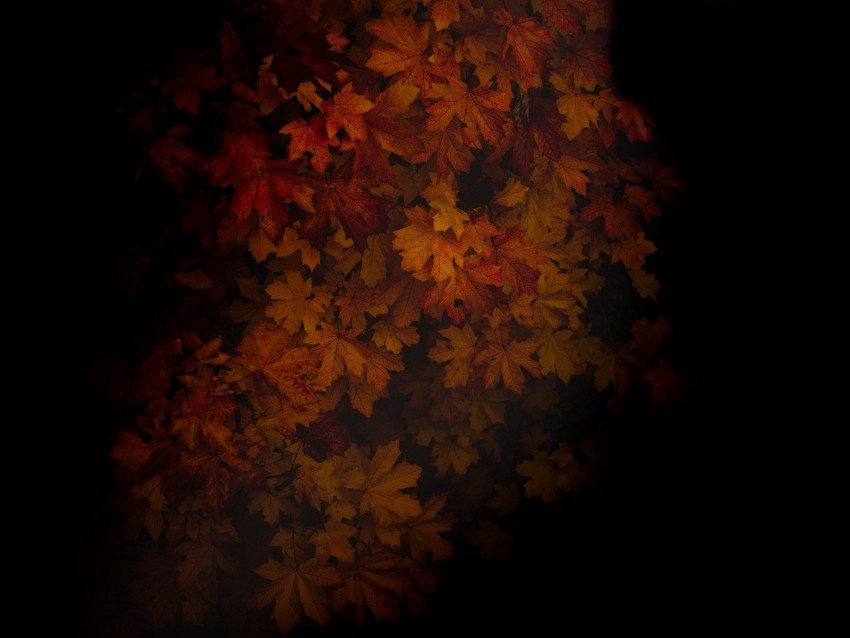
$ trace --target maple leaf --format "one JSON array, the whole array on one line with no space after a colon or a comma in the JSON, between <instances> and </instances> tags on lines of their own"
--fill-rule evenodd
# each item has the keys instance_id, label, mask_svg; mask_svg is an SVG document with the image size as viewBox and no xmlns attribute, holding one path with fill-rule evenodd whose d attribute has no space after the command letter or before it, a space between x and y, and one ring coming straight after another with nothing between
<instances>
[{"instance_id":1,"label":"maple leaf","mask_svg":"<svg viewBox=\"0 0 850 638\"><path fill-rule=\"evenodd\" d=\"M350 326L359 332L363 332L368 324L366 317L367 313L374 317L384 314L388 311L387 305L376 303L374 290L366 286L361 278L353 278L345 284L345 293L337 296L333 303L339 308L339 318L344 326Z\"/></svg>"},{"instance_id":2,"label":"maple leaf","mask_svg":"<svg viewBox=\"0 0 850 638\"><path fill-rule=\"evenodd\" d=\"M314 331L320 323L323 314L331 299L330 292L318 288L314 293L312 278L303 279L299 271L286 271L286 281L276 281L267 287L266 292L272 300L266 310L266 314L280 323L289 334L294 335L303 328L308 333Z\"/></svg>"},{"instance_id":3,"label":"maple leaf","mask_svg":"<svg viewBox=\"0 0 850 638\"><path fill-rule=\"evenodd\" d=\"M341 329L322 321L322 328L311 333L304 339L305 343L318 346L322 356L322 361L318 381L321 388L326 388L337 378L347 371L359 378L366 360L363 351L362 345L358 338L358 332L348 329Z\"/></svg>"},{"instance_id":4,"label":"maple leaf","mask_svg":"<svg viewBox=\"0 0 850 638\"><path fill-rule=\"evenodd\" d=\"M181 126L174 126L165 135L156 139L148 150L148 158L162 173L167 183L178 191L182 191L187 178L194 173L201 173L206 167L206 161L204 157L185 143L184 139L188 132L188 128Z\"/></svg>"},{"instance_id":5,"label":"maple leaf","mask_svg":"<svg viewBox=\"0 0 850 638\"><path fill-rule=\"evenodd\" d=\"M574 0L539 0L540 10L543 15L548 18L556 29L568 34L573 34L579 31L581 27L581 16L580 11L588 11L582 5L586 6L590 2L583 2L579 3ZM537 0L533 3L538 4ZM591 1L595 4L595 0Z\"/></svg>"},{"instance_id":6,"label":"maple leaf","mask_svg":"<svg viewBox=\"0 0 850 638\"><path fill-rule=\"evenodd\" d=\"M565 330L552 330L550 326L546 326L543 332L535 336L541 345L537 352L543 375L554 372L565 384L569 382L570 378L581 370L582 358L578 348L572 341L573 331Z\"/></svg>"},{"instance_id":7,"label":"maple leaf","mask_svg":"<svg viewBox=\"0 0 850 638\"><path fill-rule=\"evenodd\" d=\"M377 550L365 548L358 552L354 564L340 571L344 584L333 592L333 606L335 611L341 611L349 605L354 606L356 624L364 624L367 609L377 621L396 619L400 613L400 598L411 593L414 587L408 561L400 554L384 547Z\"/></svg>"},{"instance_id":8,"label":"maple leaf","mask_svg":"<svg viewBox=\"0 0 850 638\"><path fill-rule=\"evenodd\" d=\"M172 95L175 106L194 115L198 115L201 99L200 90L212 91L225 84L222 79L216 77L216 66L206 63L212 54L208 51L202 51L191 53L183 50L178 53L175 75L163 84L162 91L163 95Z\"/></svg>"},{"instance_id":9,"label":"maple leaf","mask_svg":"<svg viewBox=\"0 0 850 638\"><path fill-rule=\"evenodd\" d=\"M435 25L438 31L448 28L452 23L460 21L460 9L459 7L461 0L431 0L431 18ZM430 4L427 0L424 4ZM462 0L466 3L469 0Z\"/></svg>"},{"instance_id":10,"label":"maple leaf","mask_svg":"<svg viewBox=\"0 0 850 638\"><path fill-rule=\"evenodd\" d=\"M367 239L367 245L363 252L360 273L360 277L367 287L373 288L381 281L385 279L387 275L386 256L386 251L384 239L387 236L370 235Z\"/></svg>"},{"instance_id":11,"label":"maple leaf","mask_svg":"<svg viewBox=\"0 0 850 638\"><path fill-rule=\"evenodd\" d=\"M306 152L311 155L310 161L311 165L318 173L323 174L331 161L329 146L336 146L340 143L334 138L328 137L326 119L322 117L314 117L308 122L300 118L283 126L278 132L292 136L288 149L288 160L300 159Z\"/></svg>"},{"instance_id":12,"label":"maple leaf","mask_svg":"<svg viewBox=\"0 0 850 638\"><path fill-rule=\"evenodd\" d=\"M315 546L317 559L323 560L332 556L343 562L349 563L355 560L355 549L352 543L352 538L356 536L357 528L344 522L328 520L322 528L313 533L309 540Z\"/></svg>"},{"instance_id":13,"label":"maple leaf","mask_svg":"<svg viewBox=\"0 0 850 638\"><path fill-rule=\"evenodd\" d=\"M351 403L352 408L358 411L366 417L372 417L374 413L374 403L380 398L387 396L386 392L383 392L370 383L366 382L358 382L350 381L347 394Z\"/></svg>"},{"instance_id":14,"label":"maple leaf","mask_svg":"<svg viewBox=\"0 0 850 638\"><path fill-rule=\"evenodd\" d=\"M278 32L269 35L272 44L270 50L274 56L268 69L274 73L280 86L288 93L294 93L301 83L319 80L333 86L339 86L337 72L342 64L347 63L347 57L341 53L333 51L331 43L320 33L312 33L305 26L301 12L304 8L289 2L279 3L275 2L268 6L266 10L277 11L292 11L293 15L289 17L278 17L270 16L266 25Z\"/></svg>"},{"instance_id":15,"label":"maple leaf","mask_svg":"<svg viewBox=\"0 0 850 638\"><path fill-rule=\"evenodd\" d=\"M419 334L415 327L409 326L398 327L394 321L377 321L373 326L373 333L372 340L376 345L384 347L389 351L396 354L401 353L403 345L410 346L419 342Z\"/></svg>"},{"instance_id":16,"label":"maple leaf","mask_svg":"<svg viewBox=\"0 0 850 638\"><path fill-rule=\"evenodd\" d=\"M431 360L447 364L444 368L444 384L446 388L459 387L464 387L469 383L472 362L478 337L474 334L469 323L465 323L462 329L453 326L437 331L448 340L438 340L435 346L430 349L428 355Z\"/></svg>"},{"instance_id":17,"label":"maple leaf","mask_svg":"<svg viewBox=\"0 0 850 638\"><path fill-rule=\"evenodd\" d=\"M435 84L425 94L429 99L436 100L426 108L429 118L425 125L427 130L445 130L455 117L474 132L481 135L487 142L496 145L503 139L508 121L507 112L510 106L510 95L481 86L470 88L467 84L449 76L447 84Z\"/></svg>"},{"instance_id":18,"label":"maple leaf","mask_svg":"<svg viewBox=\"0 0 850 638\"><path fill-rule=\"evenodd\" d=\"M269 558L263 565L256 570L257 574L272 582L252 598L249 604L253 607L263 607L274 603L272 615L282 633L286 633L298 624L304 615L324 626L330 618L331 603L328 588L339 583L339 578L332 567L324 567L314 558L297 564L289 560L281 562Z\"/></svg>"},{"instance_id":19,"label":"maple leaf","mask_svg":"<svg viewBox=\"0 0 850 638\"><path fill-rule=\"evenodd\" d=\"M398 81L418 87L424 92L430 88L432 78L435 74L435 69L430 61L427 53L430 48L430 24L426 22L419 27L410 15L397 15L390 18L370 21L366 25L366 30L391 47L371 46L371 55L366 62L366 66L381 73L386 77L396 75Z\"/></svg>"},{"instance_id":20,"label":"maple leaf","mask_svg":"<svg viewBox=\"0 0 850 638\"><path fill-rule=\"evenodd\" d=\"M364 490L360 503L361 513L370 512L380 524L387 525L399 518L404 519L421 515L422 509L419 502L414 496L400 492L404 489L415 487L421 474L421 468L405 461L396 464L400 454L399 440L397 439L389 443L378 447L365 472Z\"/></svg>"},{"instance_id":21,"label":"maple leaf","mask_svg":"<svg viewBox=\"0 0 850 638\"><path fill-rule=\"evenodd\" d=\"M431 260L431 268L423 278L431 277L438 282L446 280L453 275L456 264L463 262L463 248L454 235L435 229L434 215L419 206L404 210L408 220L408 225L393 232L397 235L393 241L393 248L401 252L403 269L416 273L427 271L426 264Z\"/></svg>"},{"instance_id":22,"label":"maple leaf","mask_svg":"<svg viewBox=\"0 0 850 638\"><path fill-rule=\"evenodd\" d=\"M445 310L457 326L463 321L467 313L474 310L491 311L496 305L496 292L493 287L502 285L505 281L499 271L499 266L475 257L470 257L464 261L463 265L455 265L452 277L442 286L430 289L420 302L423 306L435 304Z\"/></svg>"},{"instance_id":23,"label":"maple leaf","mask_svg":"<svg viewBox=\"0 0 850 638\"><path fill-rule=\"evenodd\" d=\"M534 451L532 460L522 461L516 468L517 473L528 478L524 487L525 495L531 497L539 497L546 503L550 504L555 502L558 498L560 491L566 491L569 485L568 479L550 459L546 452Z\"/></svg>"},{"instance_id":24,"label":"maple leaf","mask_svg":"<svg viewBox=\"0 0 850 638\"><path fill-rule=\"evenodd\" d=\"M653 217L661 216L661 210L657 203L653 192L636 185L628 184L625 188L625 199L634 204L644 212L644 218L647 222Z\"/></svg>"},{"instance_id":25,"label":"maple leaf","mask_svg":"<svg viewBox=\"0 0 850 638\"><path fill-rule=\"evenodd\" d=\"M647 141L651 139L651 135L648 128L654 125L654 123L647 113L635 103L622 97L617 103L617 114L616 119L623 127L630 142L637 140Z\"/></svg>"},{"instance_id":26,"label":"maple leaf","mask_svg":"<svg viewBox=\"0 0 850 638\"><path fill-rule=\"evenodd\" d=\"M632 280L633 285L635 289L642 298L649 298L657 302L656 296L660 289L660 284L654 275L640 270L629 270L629 275Z\"/></svg>"},{"instance_id":27,"label":"maple leaf","mask_svg":"<svg viewBox=\"0 0 850 638\"><path fill-rule=\"evenodd\" d=\"M520 497L516 483L511 482L506 486L495 484L493 490L497 493L487 501L487 506L498 511L499 516L505 516L513 512L518 511L520 503Z\"/></svg>"},{"instance_id":28,"label":"maple leaf","mask_svg":"<svg viewBox=\"0 0 850 638\"><path fill-rule=\"evenodd\" d=\"M508 146L511 152L511 165L525 177L529 177L535 162L535 157L539 155L551 161L557 160L561 155L560 142L563 137L561 127L563 119L551 100L543 97L539 91L529 90L527 102L527 112L521 114L512 132Z\"/></svg>"},{"instance_id":29,"label":"maple leaf","mask_svg":"<svg viewBox=\"0 0 850 638\"><path fill-rule=\"evenodd\" d=\"M294 406L306 406L316 402L317 396L313 388L318 364L318 357L311 349L295 346L289 333L268 322L257 323L246 335L238 347L240 354L236 361L251 371L259 371Z\"/></svg>"},{"instance_id":30,"label":"maple leaf","mask_svg":"<svg viewBox=\"0 0 850 638\"><path fill-rule=\"evenodd\" d=\"M650 384L651 388L651 398L654 405L662 404L674 398L678 399L681 398L681 392L682 378L670 364L665 359L661 358L658 365L647 369L642 375L642 379Z\"/></svg>"},{"instance_id":31,"label":"maple leaf","mask_svg":"<svg viewBox=\"0 0 850 638\"><path fill-rule=\"evenodd\" d=\"M257 133L227 134L221 148L210 166L211 178L216 184L235 187L229 203L229 212L238 229L245 224L253 213L257 214L260 227L273 243L281 240L288 222L283 199L288 198L304 206L311 207L310 198L312 191L303 178L296 174L291 164L278 160L273 160L265 138Z\"/></svg>"},{"instance_id":32,"label":"maple leaf","mask_svg":"<svg viewBox=\"0 0 850 638\"><path fill-rule=\"evenodd\" d=\"M533 245L526 243L523 239L524 232L519 229L513 229L508 231L504 231L498 236L494 238L490 259L501 267L501 274L514 291L525 293L535 292L537 288L539 273L536 267L547 261Z\"/></svg>"},{"instance_id":33,"label":"maple leaf","mask_svg":"<svg viewBox=\"0 0 850 638\"><path fill-rule=\"evenodd\" d=\"M471 465L479 460L479 453L477 448L468 442L464 443L453 436L442 441L434 443L431 447L435 466L442 475L448 473L452 467L456 474L465 474Z\"/></svg>"},{"instance_id":34,"label":"maple leaf","mask_svg":"<svg viewBox=\"0 0 850 638\"><path fill-rule=\"evenodd\" d=\"M486 365L484 376L485 387L492 388L501 380L505 388L520 395L524 389L525 379L521 368L525 369L528 373L537 378L541 377L541 365L530 357L538 349L533 340L517 341L512 339L506 346L501 343L488 343L487 347L476 354L473 362L477 365Z\"/></svg>"},{"instance_id":35,"label":"maple leaf","mask_svg":"<svg viewBox=\"0 0 850 638\"><path fill-rule=\"evenodd\" d=\"M302 228L302 233L314 246L321 247L325 245L330 229L331 218L336 217L348 237L354 241L354 245L360 250L366 248L366 237L385 231L388 221L385 202L369 193L367 189L372 183L361 173L352 173L351 165L347 164L335 171L334 175L320 182L312 198L316 214L308 217Z\"/></svg>"},{"instance_id":36,"label":"maple leaf","mask_svg":"<svg viewBox=\"0 0 850 638\"><path fill-rule=\"evenodd\" d=\"M526 90L532 87L538 87L542 86L541 76L546 62L550 56L545 46L553 43L548 27L539 23L536 19L529 17L514 18L508 11L499 7L493 11L493 20L507 27L507 40L501 53L503 59L509 47L511 48L520 72L519 82L521 87Z\"/></svg>"},{"instance_id":37,"label":"maple leaf","mask_svg":"<svg viewBox=\"0 0 850 638\"><path fill-rule=\"evenodd\" d=\"M354 166L355 173L363 167L367 167L374 171L379 178L391 184L397 184L397 179L388 161L387 153L393 153L403 158L414 158L420 151L422 144L414 128L406 122L395 119L399 115L406 114L411 103L418 93L418 87L401 84L393 84L379 96L373 109L366 113L364 120L366 135L365 139L356 141L355 146L356 152Z\"/></svg>"},{"instance_id":38,"label":"maple leaf","mask_svg":"<svg viewBox=\"0 0 850 638\"><path fill-rule=\"evenodd\" d=\"M602 216L606 234L613 239L625 238L636 236L640 227L635 218L637 211L631 204L621 201L615 203L610 192L594 193L590 195L590 203L583 208L581 214L581 219L589 222Z\"/></svg>"},{"instance_id":39,"label":"maple leaf","mask_svg":"<svg viewBox=\"0 0 850 638\"><path fill-rule=\"evenodd\" d=\"M598 111L596 103L596 97L592 94L578 90L557 73L551 73L550 78L551 84L559 91L564 94L557 101L558 111L567 119L561 127L569 140L574 140L585 129L598 123Z\"/></svg>"},{"instance_id":40,"label":"maple leaf","mask_svg":"<svg viewBox=\"0 0 850 638\"><path fill-rule=\"evenodd\" d=\"M502 531L501 527L498 522L486 520L480 520L479 529L471 531L468 535L471 545L481 546L481 556L482 560L491 560L495 555L501 563L506 563L509 559L511 555L511 546L512 540L510 532Z\"/></svg>"},{"instance_id":41,"label":"maple leaf","mask_svg":"<svg viewBox=\"0 0 850 638\"><path fill-rule=\"evenodd\" d=\"M412 156L414 161L426 161L433 156L436 160L437 176L441 177L447 173L450 167L459 172L465 173L469 172L474 158L471 148L480 148L477 138L473 131L462 126L458 120L452 120L445 129L427 130L422 133L425 150L421 156L417 155Z\"/></svg>"},{"instance_id":42,"label":"maple leaf","mask_svg":"<svg viewBox=\"0 0 850 638\"><path fill-rule=\"evenodd\" d=\"M131 494L132 498L145 500L148 504L144 512L143 524L154 541L156 541L165 527L165 524L162 512L167 509L168 502L161 492L161 477L157 475L141 486L133 487Z\"/></svg>"},{"instance_id":43,"label":"maple leaf","mask_svg":"<svg viewBox=\"0 0 850 638\"><path fill-rule=\"evenodd\" d=\"M343 86L341 90L335 94L331 100L322 104L322 109L327 115L326 130L329 137L335 136L340 129L344 128L352 140L361 140L366 139L366 124L363 114L369 111L374 107L374 103L365 97L354 93L351 82Z\"/></svg>"},{"instance_id":44,"label":"maple leaf","mask_svg":"<svg viewBox=\"0 0 850 638\"><path fill-rule=\"evenodd\" d=\"M180 411L173 419L170 430L171 434L180 435L182 440L189 449L194 449L203 441L213 442L225 450L232 450L230 442L232 431L226 424L227 419L236 412L236 403L233 397L229 395L215 394L208 379L199 376L186 378L187 383L191 383L190 392L183 400Z\"/></svg>"},{"instance_id":45,"label":"maple leaf","mask_svg":"<svg viewBox=\"0 0 850 638\"><path fill-rule=\"evenodd\" d=\"M563 50L565 62L565 76L571 79L575 87L592 91L611 74L611 65L606 41L608 36L606 32L579 34L571 37Z\"/></svg>"},{"instance_id":46,"label":"maple leaf","mask_svg":"<svg viewBox=\"0 0 850 638\"><path fill-rule=\"evenodd\" d=\"M629 269L637 270L643 267L645 262L645 255L655 253L656 249L655 244L650 241L646 240L643 232L639 232L636 236L625 239L617 245L612 246L611 255L612 263L621 262Z\"/></svg>"},{"instance_id":47,"label":"maple leaf","mask_svg":"<svg viewBox=\"0 0 850 638\"><path fill-rule=\"evenodd\" d=\"M450 520L439 515L440 511L444 508L447 494L431 496L422 506L422 514L411 521L408 525L407 539L413 559L420 563L424 563L430 554L435 561L442 561L450 557L453 553L453 546L439 533L452 531L452 524Z\"/></svg>"}]
</instances>

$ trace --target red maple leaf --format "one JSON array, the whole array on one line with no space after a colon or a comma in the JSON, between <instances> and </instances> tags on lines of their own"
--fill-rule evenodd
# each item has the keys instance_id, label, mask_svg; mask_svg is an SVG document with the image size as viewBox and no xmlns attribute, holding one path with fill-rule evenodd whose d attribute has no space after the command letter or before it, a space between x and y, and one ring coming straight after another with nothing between
<instances>
[{"instance_id":1,"label":"red maple leaf","mask_svg":"<svg viewBox=\"0 0 850 638\"><path fill-rule=\"evenodd\" d=\"M361 250L366 247L366 237L386 230L388 219L385 209L386 203L368 192L367 188L374 184L363 172L353 173L351 164L347 164L323 181L319 181L311 200L316 214L307 217L302 228L302 233L315 247L324 247L330 232L332 217L336 217L348 236L354 240L355 246Z\"/></svg>"},{"instance_id":2,"label":"red maple leaf","mask_svg":"<svg viewBox=\"0 0 850 638\"><path fill-rule=\"evenodd\" d=\"M516 18L503 8L498 8L493 11L493 20L507 28L507 40L501 52L502 59L506 56L509 47L512 51L519 70L518 80L523 89L542 86L542 74L546 61L550 56L545 46L553 43L548 27L539 23L536 19L529 17Z\"/></svg>"},{"instance_id":3,"label":"red maple leaf","mask_svg":"<svg viewBox=\"0 0 850 638\"><path fill-rule=\"evenodd\" d=\"M624 201L614 202L611 193L606 191L601 193L594 193L590 195L591 202L582 209L581 219L585 221L591 221L602 216L606 233L611 239L636 236L641 227L635 218L639 214L639 210L634 206Z\"/></svg>"},{"instance_id":4,"label":"red maple leaf","mask_svg":"<svg viewBox=\"0 0 850 638\"><path fill-rule=\"evenodd\" d=\"M234 190L229 203L228 211L237 228L243 225L253 213L257 214L260 226L272 241L276 242L280 240L288 223L284 198L298 202L301 206L311 208L310 196L312 192L306 181L297 174L290 163L273 159L265 137L258 133L241 132L226 135L221 148L211 164L210 169L212 182L222 186L232 186Z\"/></svg>"},{"instance_id":5,"label":"red maple leaf","mask_svg":"<svg viewBox=\"0 0 850 638\"><path fill-rule=\"evenodd\" d=\"M223 85L223 80L216 77L216 69L215 65L207 63L212 53L208 51L201 51L190 54L185 51L179 52L174 75L163 84L162 91L163 95L172 95L175 106L192 114L198 115L201 98L199 90L213 90Z\"/></svg>"},{"instance_id":6,"label":"red maple leaf","mask_svg":"<svg viewBox=\"0 0 850 638\"><path fill-rule=\"evenodd\" d=\"M511 96L482 86L471 88L463 82L449 76L447 84L434 84L425 96L436 101L426 108L430 116L425 127L430 131L446 129L455 117L474 132L483 136L484 140L496 145L503 139L506 126L509 120L507 112L510 106Z\"/></svg>"},{"instance_id":7,"label":"red maple leaf","mask_svg":"<svg viewBox=\"0 0 850 638\"><path fill-rule=\"evenodd\" d=\"M184 138L188 131L185 126L179 125L169 129L165 136L155 140L148 151L148 158L161 171L166 182L178 191L182 191L186 180L191 174L202 172L206 166L206 161L204 157L185 143Z\"/></svg>"}]
</instances>

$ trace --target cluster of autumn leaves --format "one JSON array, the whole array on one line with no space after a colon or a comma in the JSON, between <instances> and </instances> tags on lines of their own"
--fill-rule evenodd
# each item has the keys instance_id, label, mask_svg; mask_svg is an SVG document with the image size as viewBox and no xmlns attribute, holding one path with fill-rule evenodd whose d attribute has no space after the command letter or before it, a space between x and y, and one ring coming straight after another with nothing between
<instances>
[{"instance_id":1,"label":"cluster of autumn leaves","mask_svg":"<svg viewBox=\"0 0 850 638\"><path fill-rule=\"evenodd\" d=\"M133 126L151 139L147 157L191 203L184 226L196 234L207 258L189 260L171 279L187 293L217 302L239 331L236 341L184 332L166 339L135 368L127 400L139 411L135 426L121 433L111 455L117 463L126 533L148 575L134 574L132 597L149 611L156 627L177 620L210 623L232 579L247 578L255 592L245 604L267 607L283 633L308 618L323 625L336 613L386 620L421 608L436 584L434 568L453 553L450 531L460 529L485 557L509 554L509 516L519 508L520 494L550 502L594 479L599 453L593 441L573 439L556 427L564 386L586 374L617 402L633 384L648 387L656 403L678 393L678 376L660 355L669 333L664 317L634 321L631 340L615 342L596 330L588 316L589 298L601 294L611 269L627 272L636 296L654 300L660 284L643 267L655 247L642 230L681 185L671 170L644 152L624 151L650 139L649 123L638 107L614 91L605 44L613 16L606 0L390 0L364 3L333 0L276 0L239 4L245 22L224 24L217 50L180 54L175 75L161 85L159 105L144 104L133 115ZM248 536L265 549L245 576L232 558ZM214 150L199 151L197 126L219 121ZM434 480L420 485L423 467Z\"/></svg>"}]
</instances>

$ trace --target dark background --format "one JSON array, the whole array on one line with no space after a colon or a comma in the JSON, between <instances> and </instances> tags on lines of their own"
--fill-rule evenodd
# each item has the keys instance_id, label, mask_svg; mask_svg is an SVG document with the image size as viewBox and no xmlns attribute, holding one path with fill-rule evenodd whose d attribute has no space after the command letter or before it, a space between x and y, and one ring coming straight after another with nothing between
<instances>
[{"instance_id":1,"label":"dark background","mask_svg":"<svg viewBox=\"0 0 850 638\"><path fill-rule=\"evenodd\" d=\"M682 611L700 626L719 622L743 605L760 550L748 523L758 516L758 483L750 475L754 462L746 430L772 396L754 383L764 368L755 308L766 264L753 259L753 246L764 211L759 168L765 133L762 123L766 51L755 42L763 23L757 11L741 2L657 1L616 3L620 18L612 44L615 71L621 90L634 98L655 118L659 152L677 167L689 190L659 221L653 267L662 284L661 305L672 326L675 362L693 381L680 403L655 409L634 409L613 425L616 460L608 485L597 492L564 499L556 508L525 504L510 566L482 563L464 552L441 568L441 585L425 618L372 629L371 635L437 635L450 626L469 631L569 629L577 623L603 627L608 621L630 619L638 626L669 629ZM74 412L58 443L75 452L71 478L76 486L67 517L79 550L72 569L79 570L75 615L84 623L91 611L88 591L99 582L99 537L109 519L105 503L111 473L106 456L124 417L88 379L94 361L135 351L169 303L165 299L126 296L118 271L131 245L154 245L173 210L161 204L168 192L135 180L139 151L119 110L132 86L171 64L176 45L192 48L201 34L213 33L225 2L155 0L98 9L98 22L82 15L71 43L54 62L62 70L59 91L73 122L65 125L61 145L68 155L69 188L64 192L76 212L64 214L57 227L68 316L58 365L70 393L65 406ZM715 578L722 582L722 592L705 585ZM330 632L348 633L348 625L333 625Z\"/></svg>"}]
</instances>

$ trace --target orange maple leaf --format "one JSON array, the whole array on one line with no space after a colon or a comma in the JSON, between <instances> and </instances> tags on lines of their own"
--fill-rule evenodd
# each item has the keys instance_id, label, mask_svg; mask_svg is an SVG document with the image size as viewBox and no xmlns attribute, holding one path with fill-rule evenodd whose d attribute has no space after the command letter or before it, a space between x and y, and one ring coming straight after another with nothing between
<instances>
[{"instance_id":1,"label":"orange maple leaf","mask_svg":"<svg viewBox=\"0 0 850 638\"><path fill-rule=\"evenodd\" d=\"M328 136L325 118L316 116L310 119L309 123L300 118L287 124L280 129L280 133L291 135L291 139L288 149L288 160L300 159L306 152L311 155L310 162L312 167L320 174L324 173L331 161L329 146L336 146L340 143L334 138Z\"/></svg>"},{"instance_id":2,"label":"orange maple leaf","mask_svg":"<svg viewBox=\"0 0 850 638\"><path fill-rule=\"evenodd\" d=\"M454 547L439 533L451 531L453 524L447 517L440 515L440 511L444 508L447 494L431 496L422 506L422 514L406 525L408 529L407 540L413 559L420 563L424 563L430 554L435 561L442 561L450 557L453 553Z\"/></svg>"},{"instance_id":3,"label":"orange maple leaf","mask_svg":"<svg viewBox=\"0 0 850 638\"><path fill-rule=\"evenodd\" d=\"M493 263L483 260L476 256L472 256L464 260L462 265L455 264L453 273L449 279L428 289L420 301L420 307L436 310L442 307L457 326L463 322L468 312L478 310L489 312L495 307L497 296L496 286L502 286L504 279L499 271L500 267Z\"/></svg>"},{"instance_id":4,"label":"orange maple leaf","mask_svg":"<svg viewBox=\"0 0 850 638\"><path fill-rule=\"evenodd\" d=\"M469 323L465 323L462 329L452 326L438 331L446 340L438 339L436 345L429 350L428 356L433 361L447 364L444 368L444 384L446 388L459 387L465 387L469 382L473 358L478 338L473 331Z\"/></svg>"},{"instance_id":5,"label":"orange maple leaf","mask_svg":"<svg viewBox=\"0 0 850 638\"><path fill-rule=\"evenodd\" d=\"M501 232L500 236L494 237L492 250L489 256L492 261L501 267L501 273L506 282L510 284L513 290L522 293L531 293L536 291L539 274L538 266L547 262L534 245L526 243L523 238L524 234L519 228Z\"/></svg>"},{"instance_id":6,"label":"orange maple leaf","mask_svg":"<svg viewBox=\"0 0 850 638\"><path fill-rule=\"evenodd\" d=\"M582 0L578 2L575 0L541 0L540 5L541 13L550 20L555 28L568 34L573 34L578 32L581 27L582 17L579 11L587 11L586 5L596 5L596 0Z\"/></svg>"},{"instance_id":7,"label":"orange maple leaf","mask_svg":"<svg viewBox=\"0 0 850 638\"><path fill-rule=\"evenodd\" d=\"M410 15L397 15L388 19L374 20L366 24L366 30L391 47L371 46L371 55L366 62L366 66L387 76L397 75L398 81L418 87L424 92L429 88L436 69L429 60L428 50L430 49L430 24L426 22L419 26Z\"/></svg>"},{"instance_id":8,"label":"orange maple leaf","mask_svg":"<svg viewBox=\"0 0 850 638\"><path fill-rule=\"evenodd\" d=\"M446 29L454 22L460 21L460 4L461 0L430 0L431 8L431 18L435 25L438 31ZM469 9L469 0L462 0ZM424 4L428 4L429 0L425 0Z\"/></svg>"},{"instance_id":9,"label":"orange maple leaf","mask_svg":"<svg viewBox=\"0 0 850 638\"><path fill-rule=\"evenodd\" d=\"M455 117L473 131L483 136L484 140L492 144L497 144L503 139L509 119L507 113L510 107L511 96L482 86L471 88L465 83L449 76L447 84L435 84L424 94L435 102L426 108L429 118L426 123L426 130L445 130Z\"/></svg>"},{"instance_id":10,"label":"orange maple leaf","mask_svg":"<svg viewBox=\"0 0 850 638\"><path fill-rule=\"evenodd\" d=\"M338 613L349 606L353 607L355 620L360 626L365 622L367 609L377 621L397 619L401 612L400 600L414 591L414 582L410 571L411 564L408 558L385 547L375 549L367 546L362 548L358 552L353 565L342 567L339 572L343 580L343 585L333 591L333 607Z\"/></svg>"},{"instance_id":11,"label":"orange maple leaf","mask_svg":"<svg viewBox=\"0 0 850 638\"><path fill-rule=\"evenodd\" d=\"M393 248L401 252L402 260L401 267L422 279L432 278L438 282L444 281L453 275L456 264L463 262L463 248L453 233L435 230L434 214L419 206L404 210L409 224L393 232L397 235L393 241ZM430 268L426 267L430 261Z\"/></svg>"},{"instance_id":12,"label":"orange maple leaf","mask_svg":"<svg viewBox=\"0 0 850 638\"><path fill-rule=\"evenodd\" d=\"M447 173L450 167L459 172L469 172L474 158L471 149L480 147L477 137L470 129L462 126L459 121L453 119L445 129L427 130L422 133L425 151L420 155L413 156L413 160L425 162L433 156L436 162L437 170L437 176L441 177Z\"/></svg>"},{"instance_id":13,"label":"orange maple leaf","mask_svg":"<svg viewBox=\"0 0 850 638\"><path fill-rule=\"evenodd\" d=\"M296 626L304 615L314 620L323 626L330 620L331 604L329 592L330 587L339 583L340 579L333 567L323 566L319 560L311 559L296 564L293 560L277 561L269 558L263 565L256 570L257 574L272 582L252 598L249 604L254 607L262 607L275 603L272 614L281 632L286 633Z\"/></svg>"},{"instance_id":14,"label":"orange maple leaf","mask_svg":"<svg viewBox=\"0 0 850 638\"><path fill-rule=\"evenodd\" d=\"M363 114L369 112L375 104L365 97L354 92L350 81L328 101L322 104L322 109L327 115L326 130L329 137L334 137L340 129L344 128L352 140L363 140L367 138L366 124Z\"/></svg>"},{"instance_id":15,"label":"orange maple leaf","mask_svg":"<svg viewBox=\"0 0 850 638\"><path fill-rule=\"evenodd\" d=\"M381 525L387 525L395 521L418 516L423 513L419 501L413 496L400 491L404 489L415 487L421 474L421 468L406 461L396 463L400 455L399 440L397 439L387 444L379 446L365 469L365 477L360 504L361 513L370 512Z\"/></svg>"},{"instance_id":16,"label":"orange maple leaf","mask_svg":"<svg viewBox=\"0 0 850 638\"><path fill-rule=\"evenodd\" d=\"M499 7L494 10L492 15L494 21L507 27L507 40L501 52L503 59L510 47L516 60L519 71L519 82L521 87L526 90L532 87L538 87L542 86L541 74L550 55L545 46L553 43L548 27L539 23L536 19L529 17L516 18L503 8Z\"/></svg>"},{"instance_id":17,"label":"orange maple leaf","mask_svg":"<svg viewBox=\"0 0 850 638\"><path fill-rule=\"evenodd\" d=\"M365 359L361 343L358 339L358 331L342 329L322 321L322 328L311 333L304 339L305 343L318 346L322 356L322 363L319 373L318 382L321 388L326 388L337 378L347 371L358 378L362 373Z\"/></svg>"},{"instance_id":18,"label":"orange maple leaf","mask_svg":"<svg viewBox=\"0 0 850 638\"><path fill-rule=\"evenodd\" d=\"M303 328L308 333L314 331L320 323L320 319L329 303L331 298L330 292L321 288L313 289L313 283L311 278L304 279L300 272L290 270L285 273L286 281L279 280L268 286L266 291L272 300L266 309L266 314L279 322L292 336Z\"/></svg>"},{"instance_id":19,"label":"orange maple leaf","mask_svg":"<svg viewBox=\"0 0 850 638\"><path fill-rule=\"evenodd\" d=\"M476 354L473 362L477 365L485 365L484 378L485 387L492 388L502 381L506 389L518 394L522 393L525 383L525 377L522 368L534 377L538 378L542 376L541 367L539 363L530 357L538 350L538 345L532 340L517 341L512 338L506 346L501 343L488 343L487 347Z\"/></svg>"}]
</instances>

